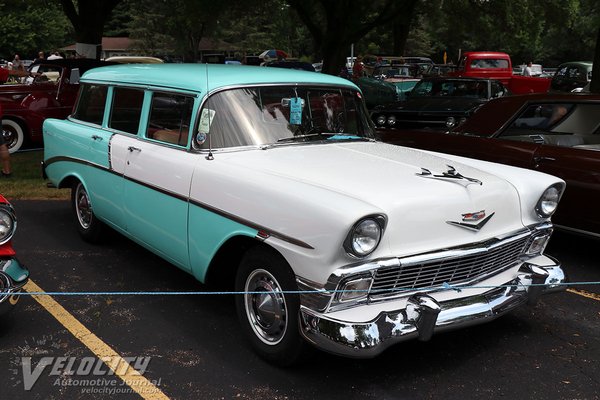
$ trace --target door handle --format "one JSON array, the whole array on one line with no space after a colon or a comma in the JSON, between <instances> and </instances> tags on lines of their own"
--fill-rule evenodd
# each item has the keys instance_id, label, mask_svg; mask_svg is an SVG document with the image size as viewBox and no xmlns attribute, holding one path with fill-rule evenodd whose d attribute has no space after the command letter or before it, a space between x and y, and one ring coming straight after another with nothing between
<instances>
[{"instance_id":1,"label":"door handle","mask_svg":"<svg viewBox=\"0 0 600 400\"><path fill-rule=\"evenodd\" d=\"M536 157L534 157L534 162L537 164L541 162L548 161L556 161L556 159L552 157L538 156Z\"/></svg>"},{"instance_id":2,"label":"door handle","mask_svg":"<svg viewBox=\"0 0 600 400\"><path fill-rule=\"evenodd\" d=\"M103 139L103 138L97 135L92 135L91 138L96 141L97 140L98 140L102 141Z\"/></svg>"},{"instance_id":3,"label":"door handle","mask_svg":"<svg viewBox=\"0 0 600 400\"><path fill-rule=\"evenodd\" d=\"M556 159L552 157L541 156L537 156L533 158L534 164L534 168L538 168L539 167L541 163L548 162L552 162L556 161Z\"/></svg>"},{"instance_id":4,"label":"door handle","mask_svg":"<svg viewBox=\"0 0 600 400\"><path fill-rule=\"evenodd\" d=\"M141 149L133 146L129 146L128 149L131 152L135 151L140 152L141 152Z\"/></svg>"}]
</instances>

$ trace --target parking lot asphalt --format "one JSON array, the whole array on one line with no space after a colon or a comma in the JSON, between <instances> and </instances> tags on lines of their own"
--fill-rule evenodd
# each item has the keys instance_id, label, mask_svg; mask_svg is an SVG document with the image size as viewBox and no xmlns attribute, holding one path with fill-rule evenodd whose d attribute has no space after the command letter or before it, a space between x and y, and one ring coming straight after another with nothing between
<instances>
[{"instance_id":1,"label":"parking lot asphalt","mask_svg":"<svg viewBox=\"0 0 600 400\"><path fill-rule=\"evenodd\" d=\"M404 342L372 360L351 360L319 352L299 367L283 369L272 366L255 356L239 333L232 295L221 294L161 296L141 295L112 295L50 296L89 332L85 334L74 333L30 296L23 296L14 312L0 320L0 399L118 399L160 398L183 399L452 399L476 398L555 399L599 399L600 381L600 287L596 285L572 286L570 291L544 296L535 307L523 307L490 323L434 336L430 342ZM209 290L190 276L115 232L102 246L91 245L81 241L72 225L69 203L62 201L14 201L20 224L14 242L19 259L30 268L32 281L46 292L140 292L163 291L184 292ZM66 357L64 363L73 362L76 368L98 359L101 347L84 344L93 335L123 358L134 361L146 356L150 361L142 376L160 392L142 396L123 384L123 380L99 366L96 374L70 376L55 357ZM560 259L572 282L599 282L600 272L596 252L599 241L557 232L546 252ZM50 363L46 368L41 361L43 357ZM32 366L22 366L28 358Z\"/></svg>"}]
</instances>

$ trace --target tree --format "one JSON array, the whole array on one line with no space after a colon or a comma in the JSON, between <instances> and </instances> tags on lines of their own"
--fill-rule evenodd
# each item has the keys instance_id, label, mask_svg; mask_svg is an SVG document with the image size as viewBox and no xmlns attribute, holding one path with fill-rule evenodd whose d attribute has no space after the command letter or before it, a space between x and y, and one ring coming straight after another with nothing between
<instances>
[{"instance_id":1,"label":"tree","mask_svg":"<svg viewBox=\"0 0 600 400\"><path fill-rule=\"evenodd\" d=\"M72 24L75 30L76 48L78 52L86 52L83 55L90 57L95 52L95 58L99 58L105 22L110 18L113 9L123 0L77 0L74 4L74 0L60 0L63 10L65 14Z\"/></svg>"},{"instance_id":2,"label":"tree","mask_svg":"<svg viewBox=\"0 0 600 400\"><path fill-rule=\"evenodd\" d=\"M226 14L222 15L218 25L217 36L240 47L242 53L258 54L265 50L273 48L284 50L293 57L314 60L320 60L321 56L316 53L309 33L306 27L294 11L289 6L285 0L247 0L234 2Z\"/></svg>"},{"instance_id":3,"label":"tree","mask_svg":"<svg viewBox=\"0 0 600 400\"><path fill-rule=\"evenodd\" d=\"M179 55L183 55L185 61L194 62L198 60L198 52L200 41L208 33L212 33L216 30L220 15L229 7L228 0L218 2L211 0L134 0L135 7L145 12L134 15L130 25L131 37L139 43L140 48L148 52L165 54L174 52Z\"/></svg>"},{"instance_id":4,"label":"tree","mask_svg":"<svg viewBox=\"0 0 600 400\"><path fill-rule=\"evenodd\" d=\"M404 18L409 21L419 0L377 0L369 2L361 2L350 0L340 0L336 1L324 0L288 0L291 7L295 9L301 19L307 27L313 38L318 53L323 54L323 67L322 72L337 75L344 66L346 57L352 44L357 42L375 27L386 24L399 18Z\"/></svg>"},{"instance_id":5,"label":"tree","mask_svg":"<svg viewBox=\"0 0 600 400\"><path fill-rule=\"evenodd\" d=\"M69 37L72 33L67 19L58 7L58 1L43 1L32 4L22 1L0 2L0 54L11 59L16 54L20 54L22 59L34 58L40 50L52 50L63 46L69 42Z\"/></svg>"}]
</instances>

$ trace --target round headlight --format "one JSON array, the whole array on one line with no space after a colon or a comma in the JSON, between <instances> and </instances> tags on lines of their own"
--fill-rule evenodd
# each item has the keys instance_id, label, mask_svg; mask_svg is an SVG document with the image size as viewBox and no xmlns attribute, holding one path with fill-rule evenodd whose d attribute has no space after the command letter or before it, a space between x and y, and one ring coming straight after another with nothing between
<instances>
[{"instance_id":1,"label":"round headlight","mask_svg":"<svg viewBox=\"0 0 600 400\"><path fill-rule=\"evenodd\" d=\"M456 121L454 117L448 117L446 121L446 127L448 128L452 128L456 125Z\"/></svg>"},{"instance_id":2,"label":"round headlight","mask_svg":"<svg viewBox=\"0 0 600 400\"><path fill-rule=\"evenodd\" d=\"M377 247L380 241L382 234L382 225L376 220L372 218L365 218L357 223L352 229L345 246L348 252L358 257L363 257L373 252Z\"/></svg>"},{"instance_id":3,"label":"round headlight","mask_svg":"<svg viewBox=\"0 0 600 400\"><path fill-rule=\"evenodd\" d=\"M546 189L538 201L536 208L536 212L540 217L547 218L554 214L557 208L559 200L560 200L561 192L560 188L556 186L552 186Z\"/></svg>"},{"instance_id":4,"label":"round headlight","mask_svg":"<svg viewBox=\"0 0 600 400\"><path fill-rule=\"evenodd\" d=\"M386 116L384 115L379 115L376 119L376 121L377 125L381 126L385 125L386 121Z\"/></svg>"},{"instance_id":5,"label":"round headlight","mask_svg":"<svg viewBox=\"0 0 600 400\"><path fill-rule=\"evenodd\" d=\"M9 241L12 237L16 229L16 218L14 212L9 208L4 206L0 206L0 245L5 243Z\"/></svg>"},{"instance_id":6,"label":"round headlight","mask_svg":"<svg viewBox=\"0 0 600 400\"><path fill-rule=\"evenodd\" d=\"M390 126L394 126L396 123L396 117L394 116L389 116L387 120L387 124Z\"/></svg>"}]
</instances>

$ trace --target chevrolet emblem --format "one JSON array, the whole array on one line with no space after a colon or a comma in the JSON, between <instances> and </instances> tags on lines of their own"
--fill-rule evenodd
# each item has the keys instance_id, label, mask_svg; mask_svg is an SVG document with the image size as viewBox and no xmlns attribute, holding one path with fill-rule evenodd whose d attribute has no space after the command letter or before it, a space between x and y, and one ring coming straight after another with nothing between
<instances>
[{"instance_id":1,"label":"chevrolet emblem","mask_svg":"<svg viewBox=\"0 0 600 400\"><path fill-rule=\"evenodd\" d=\"M495 214L495 212L486 217L485 216L485 211L483 210L478 212L462 214L462 218L463 222L446 221L448 224L456 226L475 231L479 231ZM477 222L475 221L480 221L475 224L466 222Z\"/></svg>"}]
</instances>

